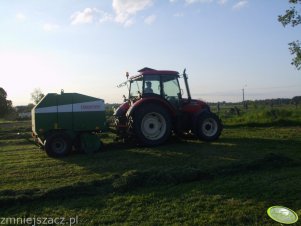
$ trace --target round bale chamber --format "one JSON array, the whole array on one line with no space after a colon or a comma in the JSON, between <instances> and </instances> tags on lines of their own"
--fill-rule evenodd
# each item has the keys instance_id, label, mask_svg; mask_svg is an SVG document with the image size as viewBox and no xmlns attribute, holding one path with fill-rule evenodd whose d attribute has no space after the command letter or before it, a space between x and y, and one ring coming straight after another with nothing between
<instances>
[{"instance_id":1,"label":"round bale chamber","mask_svg":"<svg viewBox=\"0 0 301 226\"><path fill-rule=\"evenodd\" d=\"M105 100L77 93L60 93L62 94L48 93L32 110L32 126L33 136L45 149L48 155L54 157L59 157L67 155L71 151L73 146L77 150L78 150L90 153L98 150L101 146L101 142L96 134L106 130L105 105L104 101Z\"/></svg>"}]
</instances>

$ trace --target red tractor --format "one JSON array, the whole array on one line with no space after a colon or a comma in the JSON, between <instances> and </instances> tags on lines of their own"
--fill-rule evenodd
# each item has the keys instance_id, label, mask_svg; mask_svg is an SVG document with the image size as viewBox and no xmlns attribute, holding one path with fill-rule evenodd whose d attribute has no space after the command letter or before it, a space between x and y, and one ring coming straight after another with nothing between
<instances>
[{"instance_id":1,"label":"red tractor","mask_svg":"<svg viewBox=\"0 0 301 226\"><path fill-rule=\"evenodd\" d=\"M221 121L216 114L212 113L208 105L204 102L199 100L191 99L187 76L184 69L182 76L176 71L160 70L156 70L149 68L145 68L138 70L139 74L135 76L129 77L127 72L128 80L119 86L127 85L129 89L129 98L124 97L124 103L117 108L114 114L115 118L116 131L120 138L125 139L133 139L141 144L145 146L153 146L161 144L167 140L173 132L178 135L186 133L191 133L201 140L206 141L213 141L219 138L222 130L222 126ZM178 79L180 77L184 78L185 85L188 98L183 98Z\"/></svg>"}]
</instances>

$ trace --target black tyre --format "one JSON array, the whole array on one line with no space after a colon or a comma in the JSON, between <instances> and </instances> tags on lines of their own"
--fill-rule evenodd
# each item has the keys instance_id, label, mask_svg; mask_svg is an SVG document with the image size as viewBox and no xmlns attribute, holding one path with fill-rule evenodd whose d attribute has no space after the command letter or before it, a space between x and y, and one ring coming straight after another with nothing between
<instances>
[{"instance_id":1,"label":"black tyre","mask_svg":"<svg viewBox=\"0 0 301 226\"><path fill-rule=\"evenodd\" d=\"M81 148L80 136L78 136L74 139L73 144L73 148L75 152L79 153L83 153L82 149Z\"/></svg>"},{"instance_id":2,"label":"black tyre","mask_svg":"<svg viewBox=\"0 0 301 226\"><path fill-rule=\"evenodd\" d=\"M218 117L218 116L213 113L209 112L206 112L202 114L198 117L197 124L196 132L199 139L206 141L213 141L218 139L221 134L222 129L222 125L221 121Z\"/></svg>"},{"instance_id":3,"label":"black tyre","mask_svg":"<svg viewBox=\"0 0 301 226\"><path fill-rule=\"evenodd\" d=\"M162 107L155 104L145 104L138 109L135 113L134 117L132 118L133 122L134 135L138 138L139 143L145 146L155 146L164 143L169 137L171 133L171 120L170 116L166 110Z\"/></svg>"},{"instance_id":4,"label":"black tyre","mask_svg":"<svg viewBox=\"0 0 301 226\"><path fill-rule=\"evenodd\" d=\"M47 155L51 157L61 157L65 156L69 154L72 148L72 144L70 139L69 136L63 133L58 133L50 135L46 138L45 148Z\"/></svg>"},{"instance_id":5,"label":"black tyre","mask_svg":"<svg viewBox=\"0 0 301 226\"><path fill-rule=\"evenodd\" d=\"M97 135L89 133L82 133L80 137L81 149L84 153L89 154L95 153L99 151L100 151L101 147L101 143L99 137Z\"/></svg>"}]
</instances>

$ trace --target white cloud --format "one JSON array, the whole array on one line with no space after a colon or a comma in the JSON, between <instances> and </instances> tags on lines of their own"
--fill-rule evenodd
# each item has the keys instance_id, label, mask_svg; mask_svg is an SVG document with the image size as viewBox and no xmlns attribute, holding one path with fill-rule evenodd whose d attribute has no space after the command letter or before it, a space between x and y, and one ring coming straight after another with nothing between
<instances>
[{"instance_id":1,"label":"white cloud","mask_svg":"<svg viewBox=\"0 0 301 226\"><path fill-rule=\"evenodd\" d=\"M224 5L229 1L227 0L219 0L218 3L218 4L223 5Z\"/></svg>"},{"instance_id":2,"label":"white cloud","mask_svg":"<svg viewBox=\"0 0 301 226\"><path fill-rule=\"evenodd\" d=\"M113 0L112 6L116 15L115 17L115 21L119 23L123 24L126 26L130 25L133 23L133 19L132 17L138 12L143 10L152 5L153 1L154 0Z\"/></svg>"},{"instance_id":3,"label":"white cloud","mask_svg":"<svg viewBox=\"0 0 301 226\"><path fill-rule=\"evenodd\" d=\"M102 23L113 20L113 15L110 14L101 10L99 10L96 8L86 8L82 11L79 11L74 13L71 17L71 24L73 25L86 24L96 22Z\"/></svg>"},{"instance_id":4,"label":"white cloud","mask_svg":"<svg viewBox=\"0 0 301 226\"><path fill-rule=\"evenodd\" d=\"M198 3L210 3L214 0L185 0L185 2L189 4Z\"/></svg>"},{"instance_id":5,"label":"white cloud","mask_svg":"<svg viewBox=\"0 0 301 226\"><path fill-rule=\"evenodd\" d=\"M133 18L126 20L124 24L125 27L129 27L133 25L135 22Z\"/></svg>"},{"instance_id":6,"label":"white cloud","mask_svg":"<svg viewBox=\"0 0 301 226\"><path fill-rule=\"evenodd\" d=\"M18 21L22 21L21 22L26 20L26 16L22 13L18 13L16 14L16 18Z\"/></svg>"},{"instance_id":7,"label":"white cloud","mask_svg":"<svg viewBox=\"0 0 301 226\"><path fill-rule=\"evenodd\" d=\"M88 23L92 23L94 18L95 10L94 10L90 8L87 8L82 11L75 12L71 17L72 22L70 23L73 25L84 24Z\"/></svg>"},{"instance_id":8,"label":"white cloud","mask_svg":"<svg viewBox=\"0 0 301 226\"><path fill-rule=\"evenodd\" d=\"M43 30L47 32L52 32L57 30L58 28L59 30L59 25L50 23L45 23L43 26Z\"/></svg>"},{"instance_id":9,"label":"white cloud","mask_svg":"<svg viewBox=\"0 0 301 226\"><path fill-rule=\"evenodd\" d=\"M180 12L176 13L172 16L177 17L183 17L184 15L184 13L183 12Z\"/></svg>"},{"instance_id":10,"label":"white cloud","mask_svg":"<svg viewBox=\"0 0 301 226\"><path fill-rule=\"evenodd\" d=\"M106 12L100 11L98 12L99 16L98 22L101 23L108 22L106 21L111 21L113 20L113 16L110 14Z\"/></svg>"},{"instance_id":11,"label":"white cloud","mask_svg":"<svg viewBox=\"0 0 301 226\"><path fill-rule=\"evenodd\" d=\"M149 25L153 24L156 19L156 15L151 15L147 17L146 17L144 21L145 23Z\"/></svg>"},{"instance_id":12,"label":"white cloud","mask_svg":"<svg viewBox=\"0 0 301 226\"><path fill-rule=\"evenodd\" d=\"M247 6L248 2L247 0L240 0L239 2L235 4L232 8L235 10L239 10Z\"/></svg>"},{"instance_id":13,"label":"white cloud","mask_svg":"<svg viewBox=\"0 0 301 226\"><path fill-rule=\"evenodd\" d=\"M228 0L182 0L184 1L188 4L191 5L189 4L200 3L209 3L216 2L220 5L224 5L230 1ZM178 1L179 0L169 0L170 3L174 3Z\"/></svg>"}]
</instances>

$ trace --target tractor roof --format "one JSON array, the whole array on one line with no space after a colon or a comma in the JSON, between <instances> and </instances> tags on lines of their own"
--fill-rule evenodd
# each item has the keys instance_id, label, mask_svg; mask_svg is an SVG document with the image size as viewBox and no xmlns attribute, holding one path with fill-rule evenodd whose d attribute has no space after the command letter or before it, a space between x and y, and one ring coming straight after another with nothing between
<instances>
[{"instance_id":1,"label":"tractor roof","mask_svg":"<svg viewBox=\"0 0 301 226\"><path fill-rule=\"evenodd\" d=\"M146 67L143 68L138 71L139 72L143 75L157 74L164 75L176 75L180 74L176 71L166 70L158 70Z\"/></svg>"},{"instance_id":2,"label":"tractor roof","mask_svg":"<svg viewBox=\"0 0 301 226\"><path fill-rule=\"evenodd\" d=\"M130 81L131 80L141 77L145 75L170 75L179 76L179 73L177 71L165 70L156 70L151 68L145 67L141 69L137 72L140 72L140 74L133 76L130 77Z\"/></svg>"},{"instance_id":3,"label":"tractor roof","mask_svg":"<svg viewBox=\"0 0 301 226\"><path fill-rule=\"evenodd\" d=\"M180 74L176 71L166 70L150 70L148 71L144 71L140 73L143 75L174 75L178 76Z\"/></svg>"}]
</instances>

